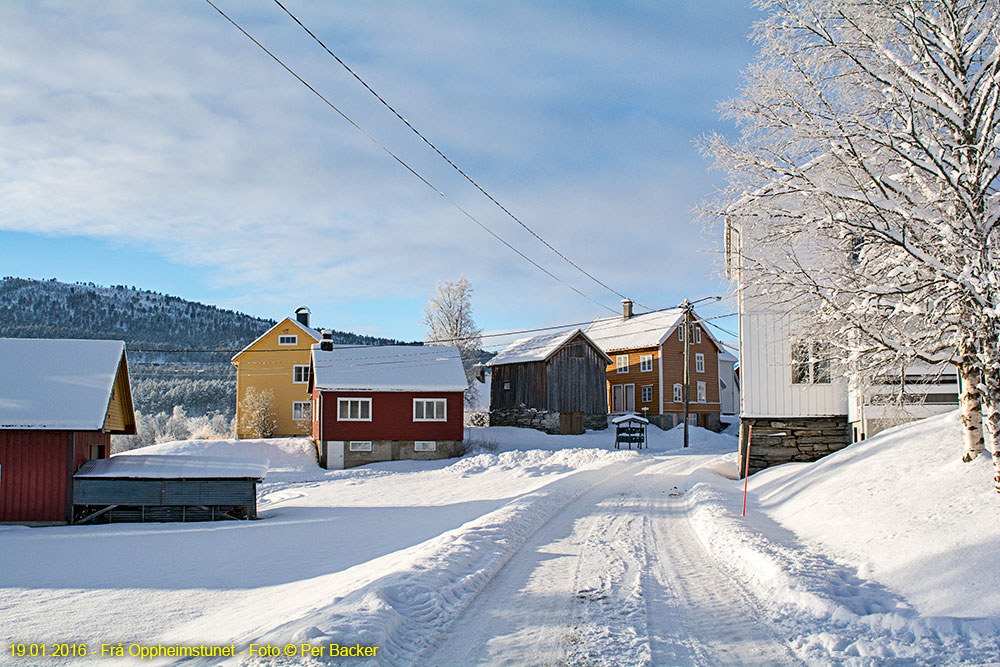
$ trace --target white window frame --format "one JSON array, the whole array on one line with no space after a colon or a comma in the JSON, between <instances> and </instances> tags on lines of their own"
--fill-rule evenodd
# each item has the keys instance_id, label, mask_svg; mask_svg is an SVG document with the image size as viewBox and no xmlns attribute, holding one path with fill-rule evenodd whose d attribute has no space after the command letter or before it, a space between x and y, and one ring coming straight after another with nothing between
<instances>
[{"instance_id":1,"label":"white window frame","mask_svg":"<svg viewBox=\"0 0 1000 667\"><path fill-rule=\"evenodd\" d=\"M312 401L292 401L292 419L295 421L312 421ZM299 416L296 418L296 408L299 408ZM303 413L307 413L304 417Z\"/></svg>"},{"instance_id":2,"label":"white window frame","mask_svg":"<svg viewBox=\"0 0 1000 667\"><path fill-rule=\"evenodd\" d=\"M697 401L695 402L702 403L707 402L707 383L703 381L697 381Z\"/></svg>"},{"instance_id":3,"label":"white window frame","mask_svg":"<svg viewBox=\"0 0 1000 667\"><path fill-rule=\"evenodd\" d=\"M653 389L652 385L645 385L641 387L641 395L640 393L642 403L651 403L653 400ZM648 398L646 397L648 392Z\"/></svg>"},{"instance_id":4,"label":"white window frame","mask_svg":"<svg viewBox=\"0 0 1000 667\"><path fill-rule=\"evenodd\" d=\"M653 368L653 354L641 354L640 357L640 372L652 372Z\"/></svg>"},{"instance_id":5,"label":"white window frame","mask_svg":"<svg viewBox=\"0 0 1000 667\"><path fill-rule=\"evenodd\" d=\"M443 422L447 421L447 398L413 398L413 409L412 413L414 422ZM439 402L443 404L444 417L426 418L426 403L432 403L436 404ZM417 417L417 407L419 403L422 407L421 412L425 415L422 417ZM436 406L434 411L436 416L437 411Z\"/></svg>"},{"instance_id":6,"label":"white window frame","mask_svg":"<svg viewBox=\"0 0 1000 667\"><path fill-rule=\"evenodd\" d=\"M414 441L414 451L419 452L432 452L436 451L436 441Z\"/></svg>"},{"instance_id":7,"label":"white window frame","mask_svg":"<svg viewBox=\"0 0 1000 667\"><path fill-rule=\"evenodd\" d=\"M695 372L701 373L705 373L705 355L702 353L695 353Z\"/></svg>"},{"instance_id":8,"label":"white window frame","mask_svg":"<svg viewBox=\"0 0 1000 667\"><path fill-rule=\"evenodd\" d=\"M278 346L294 346L298 344L297 339L297 335L291 334L280 334L278 337ZM290 342L286 339L291 339Z\"/></svg>"},{"instance_id":9,"label":"white window frame","mask_svg":"<svg viewBox=\"0 0 1000 667\"><path fill-rule=\"evenodd\" d=\"M337 421L364 421L368 422L372 421L372 399L360 397L338 397L337 414ZM358 417L350 417L350 405L353 401L358 403ZM346 403L348 406L347 417L341 417L341 406ZM367 418L360 416L362 412L361 406L366 404L368 407L367 412L369 413Z\"/></svg>"},{"instance_id":10,"label":"white window frame","mask_svg":"<svg viewBox=\"0 0 1000 667\"><path fill-rule=\"evenodd\" d=\"M700 327L696 327L694 328L695 338L695 344L701 344L702 342L702 338L701 331Z\"/></svg>"},{"instance_id":11,"label":"white window frame","mask_svg":"<svg viewBox=\"0 0 1000 667\"><path fill-rule=\"evenodd\" d=\"M629 372L629 357L626 353L625 355L617 355L616 358L617 374L625 374Z\"/></svg>"},{"instance_id":12,"label":"white window frame","mask_svg":"<svg viewBox=\"0 0 1000 667\"><path fill-rule=\"evenodd\" d=\"M299 364L295 364L293 367L293 384L307 384L309 380L309 370L310 366L307 364L303 365ZM303 369L302 374L302 379L296 380L296 374L299 369Z\"/></svg>"},{"instance_id":13,"label":"white window frame","mask_svg":"<svg viewBox=\"0 0 1000 667\"><path fill-rule=\"evenodd\" d=\"M679 403L683 402L683 385L680 383L675 383L673 386L673 403Z\"/></svg>"},{"instance_id":14,"label":"white window frame","mask_svg":"<svg viewBox=\"0 0 1000 667\"><path fill-rule=\"evenodd\" d=\"M682 323L678 328L678 341L680 342L684 342L684 329L685 327Z\"/></svg>"},{"instance_id":15,"label":"white window frame","mask_svg":"<svg viewBox=\"0 0 1000 667\"><path fill-rule=\"evenodd\" d=\"M825 347L817 341L803 340L793 340L791 352L791 382L792 386L813 385L827 385L832 383L832 374L831 363ZM803 359L802 351L807 358Z\"/></svg>"},{"instance_id":16,"label":"white window frame","mask_svg":"<svg viewBox=\"0 0 1000 667\"><path fill-rule=\"evenodd\" d=\"M348 450L352 452L372 452L372 441L348 441Z\"/></svg>"}]
</instances>

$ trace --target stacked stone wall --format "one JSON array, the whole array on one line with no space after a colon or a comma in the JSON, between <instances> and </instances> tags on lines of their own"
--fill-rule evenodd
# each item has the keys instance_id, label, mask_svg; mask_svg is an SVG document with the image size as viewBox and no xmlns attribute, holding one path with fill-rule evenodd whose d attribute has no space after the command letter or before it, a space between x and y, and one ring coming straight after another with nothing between
<instances>
[{"instance_id":1,"label":"stacked stone wall","mask_svg":"<svg viewBox=\"0 0 1000 667\"><path fill-rule=\"evenodd\" d=\"M551 434L561 434L560 411L550 411L531 408L508 408L491 410L489 422L491 426L512 426L524 428L531 428ZM582 417L584 430L601 430L607 428L607 413L584 413Z\"/></svg>"},{"instance_id":2,"label":"stacked stone wall","mask_svg":"<svg viewBox=\"0 0 1000 667\"><path fill-rule=\"evenodd\" d=\"M747 469L746 448L751 424L752 432L749 460L749 474L777 465L790 462L812 462L845 447L852 441L846 415L830 417L760 418L742 418L740 426L739 467L741 478Z\"/></svg>"}]
</instances>

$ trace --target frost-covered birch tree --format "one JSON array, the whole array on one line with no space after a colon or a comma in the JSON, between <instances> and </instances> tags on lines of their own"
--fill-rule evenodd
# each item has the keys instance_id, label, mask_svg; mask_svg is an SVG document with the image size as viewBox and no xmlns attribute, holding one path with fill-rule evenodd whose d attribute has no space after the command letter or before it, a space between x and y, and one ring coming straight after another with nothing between
<instances>
[{"instance_id":1,"label":"frost-covered birch tree","mask_svg":"<svg viewBox=\"0 0 1000 667\"><path fill-rule=\"evenodd\" d=\"M477 388L474 384L474 370L478 351L482 343L481 330L476 326L472 316L471 298L473 291L470 281L463 275L456 281L437 282L436 293L431 297L426 305L423 321L426 326L428 344L453 345L459 348L468 384L468 389L465 395L466 404L471 406L475 401Z\"/></svg>"},{"instance_id":2,"label":"frost-covered birch tree","mask_svg":"<svg viewBox=\"0 0 1000 667\"><path fill-rule=\"evenodd\" d=\"M993 443L997 488L1000 492L1000 274L996 271L1000 160L1000 43L1000 6L993 0L763 0L758 4L770 15L754 28L761 54L748 71L742 93L723 108L741 127L741 140L731 143L718 136L706 139L706 148L729 174L730 187L712 209L716 214L737 218L744 229L754 232L757 254L743 258L760 291L795 303L836 342L846 363L883 370L913 360L956 362L964 379L965 460L974 459L983 449L977 418L980 393Z\"/></svg>"}]
</instances>

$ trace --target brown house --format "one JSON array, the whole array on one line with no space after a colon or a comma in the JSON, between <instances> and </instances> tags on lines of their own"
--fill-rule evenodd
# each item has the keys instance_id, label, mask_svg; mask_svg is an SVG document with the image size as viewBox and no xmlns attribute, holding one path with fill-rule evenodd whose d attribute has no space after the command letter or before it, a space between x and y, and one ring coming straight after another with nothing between
<instances>
[{"instance_id":1,"label":"brown house","mask_svg":"<svg viewBox=\"0 0 1000 667\"><path fill-rule=\"evenodd\" d=\"M623 300L623 316L596 320L587 330L587 334L613 360L607 369L609 413L616 414L634 412L648 417L650 421L665 429L684 422L684 309L675 309L632 315L632 301ZM695 315L691 326L689 352L690 374L690 419L692 424L716 430L721 427L720 412L719 355L723 350L722 344L700 323Z\"/></svg>"},{"instance_id":2,"label":"brown house","mask_svg":"<svg viewBox=\"0 0 1000 667\"><path fill-rule=\"evenodd\" d=\"M553 434L581 434L586 429L607 429L607 412L606 369L611 360L586 334L578 329L517 340L503 350L486 364L492 371L490 406L490 425L495 426L515 426L533 428Z\"/></svg>"},{"instance_id":3,"label":"brown house","mask_svg":"<svg viewBox=\"0 0 1000 667\"><path fill-rule=\"evenodd\" d=\"M74 509L73 476L86 461L110 457L110 437L112 433L135 433L135 418L132 405L124 343L120 341L77 340L0 339L0 503L0 523L56 524L72 522Z\"/></svg>"}]
</instances>

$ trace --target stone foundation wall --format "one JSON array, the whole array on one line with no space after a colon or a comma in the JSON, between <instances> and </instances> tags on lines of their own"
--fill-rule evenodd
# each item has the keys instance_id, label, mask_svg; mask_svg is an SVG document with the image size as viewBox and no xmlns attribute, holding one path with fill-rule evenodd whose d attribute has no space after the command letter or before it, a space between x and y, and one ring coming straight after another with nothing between
<instances>
[{"instance_id":1,"label":"stone foundation wall","mask_svg":"<svg viewBox=\"0 0 1000 667\"><path fill-rule=\"evenodd\" d=\"M370 463L397 460L428 460L458 457L464 453L464 446L462 441L436 441L435 451L416 451L414 447L414 441L399 441L380 440L372 442L372 451L350 451L348 442L332 441L327 441L326 447L343 447L343 465L345 469ZM319 462L322 467L329 468L329 462L335 458L329 454L324 458L324 449L320 445L319 452Z\"/></svg>"},{"instance_id":2,"label":"stone foundation wall","mask_svg":"<svg viewBox=\"0 0 1000 667\"><path fill-rule=\"evenodd\" d=\"M509 408L507 409L497 409L490 411L490 426L512 426L524 428L532 428L550 434L560 434L560 411L553 411L539 410L532 408ZM584 430L601 430L608 428L607 413L584 413L582 417Z\"/></svg>"},{"instance_id":3,"label":"stone foundation wall","mask_svg":"<svg viewBox=\"0 0 1000 667\"><path fill-rule=\"evenodd\" d=\"M753 426L753 438L750 444L749 474L777 465L790 462L809 462L817 460L850 444L851 437L846 415L833 417L755 418L741 418L739 453L738 461L741 479L747 470L746 450L749 427ZM778 432L786 435L773 437Z\"/></svg>"}]
</instances>

